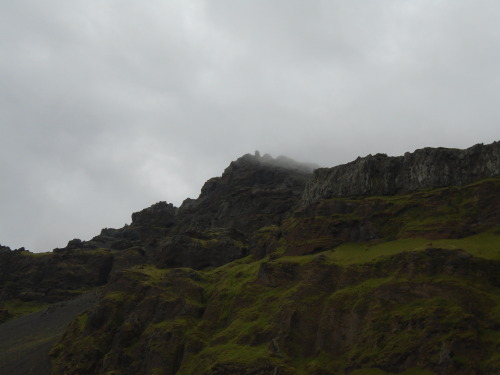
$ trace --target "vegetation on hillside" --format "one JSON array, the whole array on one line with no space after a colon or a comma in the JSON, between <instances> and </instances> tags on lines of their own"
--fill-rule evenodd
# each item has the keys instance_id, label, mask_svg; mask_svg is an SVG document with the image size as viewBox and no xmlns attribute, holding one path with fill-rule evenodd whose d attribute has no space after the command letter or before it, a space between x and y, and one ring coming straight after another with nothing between
<instances>
[{"instance_id":1,"label":"vegetation on hillside","mask_svg":"<svg viewBox=\"0 0 500 375\"><path fill-rule=\"evenodd\" d=\"M263 227L253 236L254 254L216 268L195 271L187 268L161 269L154 266L136 266L117 274L107 287L98 305L75 320L51 354L56 374L327 374L492 374L500 371L500 236L498 204L499 179L490 179L461 188L437 189L403 196L335 199L317 203L315 207L297 211L280 226ZM375 238L339 241L337 228L355 227L354 222L371 222ZM309 251L295 251L310 240ZM466 236L458 236L457 221ZM340 208L346 213L333 213ZM326 248L317 248L320 241Z\"/></svg>"},{"instance_id":2,"label":"vegetation on hillside","mask_svg":"<svg viewBox=\"0 0 500 375\"><path fill-rule=\"evenodd\" d=\"M55 344L49 352L55 375L126 375L130 374L179 375L252 375L403 374L407 375L452 374L500 374L500 178L489 178L464 186L422 190L403 195L349 196L316 200L300 200L309 173L264 164L248 155L231 164L221 177L207 181L198 200L188 200L178 209L163 201L132 215L132 224L119 229L105 229L90 241L71 240L66 247L49 254L35 254L25 251L0 251L0 323L43 308L35 317L42 320L58 303L80 295L99 297L89 310L73 309L63 317L72 321L62 336L60 326L50 338Z\"/></svg>"}]
</instances>

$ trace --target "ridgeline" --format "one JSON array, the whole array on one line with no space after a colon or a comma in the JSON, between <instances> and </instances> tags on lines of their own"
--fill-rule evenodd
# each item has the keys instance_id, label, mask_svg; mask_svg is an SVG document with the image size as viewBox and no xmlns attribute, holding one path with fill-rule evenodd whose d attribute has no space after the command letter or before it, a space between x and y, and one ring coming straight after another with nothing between
<instances>
[{"instance_id":1,"label":"ridgeline","mask_svg":"<svg viewBox=\"0 0 500 375\"><path fill-rule=\"evenodd\" d=\"M207 180L197 199L186 199L179 208L162 201L132 215L132 223L118 229L106 228L89 241L74 239L64 248L40 254L0 246L0 374L113 375L128 374L183 375L402 374L500 374L500 142L465 149L427 148L393 158L379 153L334 168L318 168L286 158L247 154L230 164L221 176Z\"/></svg>"}]
</instances>

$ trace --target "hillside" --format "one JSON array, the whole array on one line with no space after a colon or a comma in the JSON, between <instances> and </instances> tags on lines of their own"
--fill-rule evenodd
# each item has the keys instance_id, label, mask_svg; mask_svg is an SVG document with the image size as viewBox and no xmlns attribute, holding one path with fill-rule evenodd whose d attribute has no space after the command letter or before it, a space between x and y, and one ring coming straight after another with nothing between
<instances>
[{"instance_id":1,"label":"hillside","mask_svg":"<svg viewBox=\"0 0 500 375\"><path fill-rule=\"evenodd\" d=\"M279 374L500 374L500 142L489 145L477 145L466 150L424 149L400 157L368 156L342 166L318 169L281 157L246 155L231 163L222 175L205 182L198 199L188 199L178 208L163 201L132 215L132 223L120 229L105 229L90 241L70 240L67 247L43 254L34 254L24 250L0 249L0 320L0 340L11 345L9 358L0 356L0 368L12 368L12 374L28 374L14 359L34 353L39 364L52 362L52 371L41 365L39 374ZM31 337L36 337L40 345L18 345L31 336L11 329L22 320L34 323ZM55 327L50 336L39 327L47 326L51 314L59 314L61 322L72 321L66 329ZM63 310L75 296L94 296L90 304ZM40 309L50 313L19 316Z\"/></svg>"}]
</instances>

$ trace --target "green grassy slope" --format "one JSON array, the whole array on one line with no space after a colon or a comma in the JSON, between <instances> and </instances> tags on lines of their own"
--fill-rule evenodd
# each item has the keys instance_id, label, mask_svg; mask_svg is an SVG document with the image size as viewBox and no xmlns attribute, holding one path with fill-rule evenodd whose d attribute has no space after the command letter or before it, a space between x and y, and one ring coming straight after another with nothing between
<instances>
[{"instance_id":1,"label":"green grassy slope","mask_svg":"<svg viewBox=\"0 0 500 375\"><path fill-rule=\"evenodd\" d=\"M158 268L153 265L133 265L124 261L121 271L113 272L98 303L71 323L63 337L50 351L55 374L93 374L122 375L133 374L178 375L271 374L275 375L378 374L500 374L500 202L500 177L465 186L430 190L399 196L340 198L325 200L299 207L288 215L281 225L266 226L253 233L248 240L249 256L212 269ZM201 250L211 243L204 236L191 239Z\"/></svg>"},{"instance_id":2,"label":"green grassy slope","mask_svg":"<svg viewBox=\"0 0 500 375\"><path fill-rule=\"evenodd\" d=\"M135 268L123 273L118 284L112 284L99 306L78 319L52 353L57 373L77 373L128 374L131 369L138 374L273 374L390 374L493 373L500 369L500 290L499 231L491 231L461 239L440 240L429 247L427 239L406 239L374 244L347 244L333 250L306 256L267 257L259 260L248 257L209 271L195 272L188 269L163 270L152 267ZM99 364L99 370L91 366L86 357Z\"/></svg>"}]
</instances>

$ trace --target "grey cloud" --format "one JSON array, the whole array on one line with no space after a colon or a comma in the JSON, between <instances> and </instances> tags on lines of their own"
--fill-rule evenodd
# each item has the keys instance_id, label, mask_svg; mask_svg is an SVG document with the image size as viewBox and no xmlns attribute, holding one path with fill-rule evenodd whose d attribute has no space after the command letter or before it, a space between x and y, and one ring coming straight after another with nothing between
<instances>
[{"instance_id":1,"label":"grey cloud","mask_svg":"<svg viewBox=\"0 0 500 375\"><path fill-rule=\"evenodd\" d=\"M24 246L34 250L49 250L75 237L87 239L104 227L120 226L129 220L130 214L162 199L178 204L186 197L196 197L205 179L219 175L231 160L256 149L276 156L283 154L297 160L332 166L369 153L384 152L395 155L426 146L466 147L476 143L500 140L498 100L500 96L499 5L493 1L483 0L472 2L391 0L373 1L279 0L269 1L219 0L136 1L131 0L83 1L47 1L22 0L0 4L0 204L0 243L14 247Z\"/></svg>"}]
</instances>

